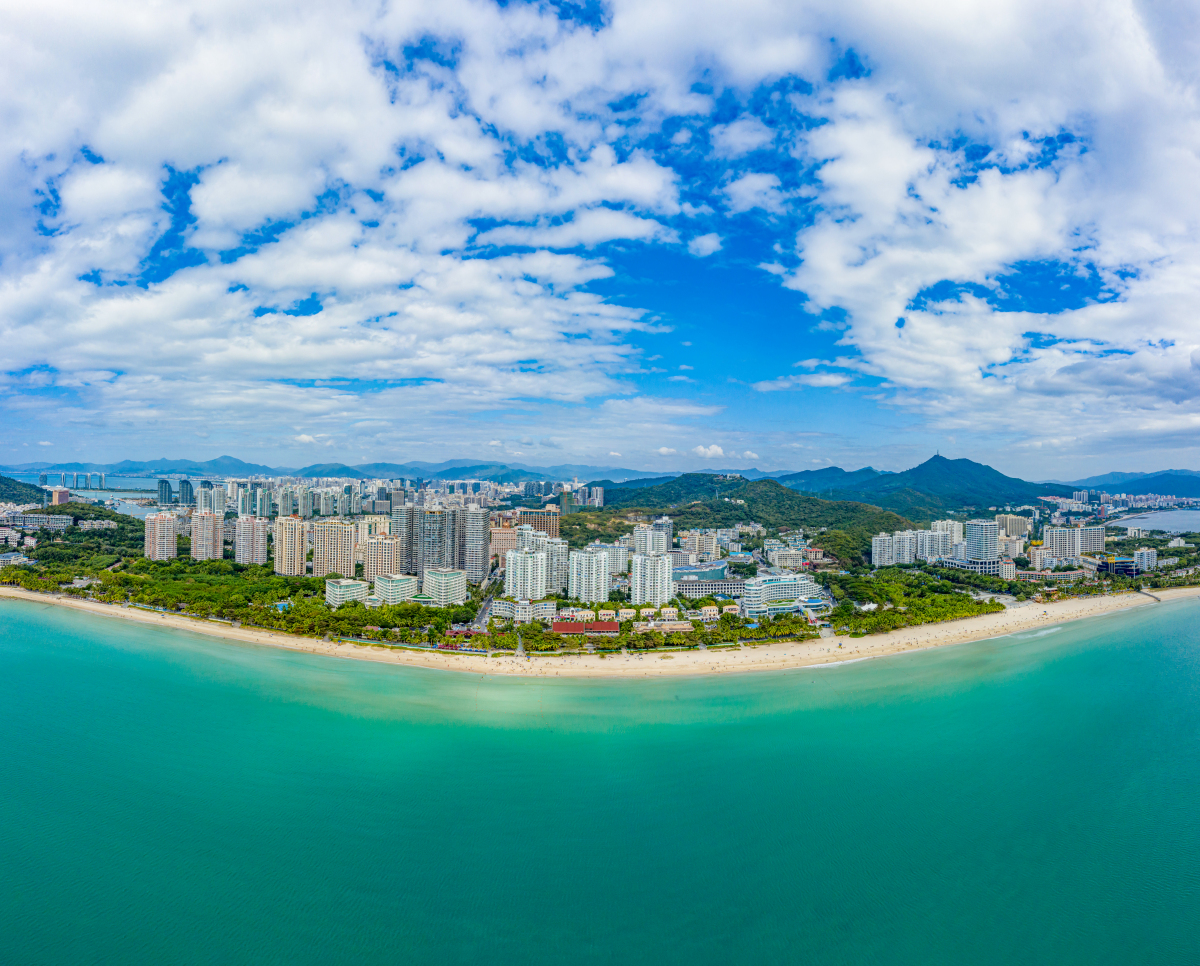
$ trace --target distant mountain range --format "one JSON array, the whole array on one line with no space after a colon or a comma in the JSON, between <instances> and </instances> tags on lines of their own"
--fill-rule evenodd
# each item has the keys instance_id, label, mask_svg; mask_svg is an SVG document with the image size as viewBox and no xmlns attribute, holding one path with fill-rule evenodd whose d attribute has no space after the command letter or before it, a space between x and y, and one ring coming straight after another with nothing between
<instances>
[{"instance_id":1,"label":"distant mountain range","mask_svg":"<svg viewBox=\"0 0 1200 966\"><path fill-rule=\"evenodd\" d=\"M520 482L533 480L583 478L600 474L622 477L637 477L641 471L626 468L571 464L542 467L464 459L433 463L414 461L403 463L376 462L351 466L343 463L323 463L303 467L273 466L246 462L230 456L224 456L206 461L166 458L142 461L125 460L115 463L28 463L0 468L0 472L38 473L45 472L100 472L116 476L152 476L165 473L239 477L250 476L274 476L372 478L422 477L427 479L460 478L488 479L497 482Z\"/></svg>"},{"instance_id":2,"label":"distant mountain range","mask_svg":"<svg viewBox=\"0 0 1200 966\"><path fill-rule=\"evenodd\" d=\"M1030 502L1040 495L1070 496L1073 490L1105 488L1122 492L1200 496L1200 470L1171 470L1152 473L1116 472L1069 482L1030 482L1006 476L984 464L936 456L921 465L897 474L868 467L850 471L837 467L798 471L763 471L756 469L710 469L687 475L702 477L737 476L747 480L773 479L789 489L833 499L866 502L922 519L954 508ZM438 463L411 461L402 463L380 462L359 464L325 463L302 467L268 466L223 455L213 460L162 459L108 463L28 463L0 468L0 473L102 472L115 476L151 476L167 473L237 477L274 476L371 478L480 479L503 483L580 478L609 489L633 489L656 487L686 474L672 472L648 477L635 469L578 464L544 466L458 458Z\"/></svg>"},{"instance_id":3,"label":"distant mountain range","mask_svg":"<svg viewBox=\"0 0 1200 966\"><path fill-rule=\"evenodd\" d=\"M782 475L771 481L787 488L830 500L867 504L896 512L912 520L925 521L968 507L982 508L1035 502L1040 495L1071 496L1070 485L1030 482L1005 476L989 466L964 459L954 460L937 456L903 473L882 473L869 467L850 472L834 467ZM614 489L606 489L605 505L664 505L731 495L737 488L737 481L724 481L712 474L689 474L668 480L642 478L618 485L609 480L596 482Z\"/></svg>"},{"instance_id":4,"label":"distant mountain range","mask_svg":"<svg viewBox=\"0 0 1200 966\"><path fill-rule=\"evenodd\" d=\"M1138 493L1156 492L1161 493L1171 493L1178 496L1191 495L1168 490L1142 489L1131 488L1128 483L1139 487L1149 480L1167 476L1175 478L1180 477L1200 477L1200 471L1183 469L1172 469L1147 473L1137 472L1114 472L1069 482L1073 487L1104 488L1115 488L1121 492Z\"/></svg>"}]
</instances>

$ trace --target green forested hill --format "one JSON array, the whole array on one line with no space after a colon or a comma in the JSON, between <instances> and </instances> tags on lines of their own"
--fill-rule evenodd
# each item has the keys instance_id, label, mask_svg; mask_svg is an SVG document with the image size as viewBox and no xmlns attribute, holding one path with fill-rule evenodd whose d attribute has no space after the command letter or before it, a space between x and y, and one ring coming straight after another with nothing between
<instances>
[{"instance_id":1,"label":"green forested hill","mask_svg":"<svg viewBox=\"0 0 1200 966\"><path fill-rule=\"evenodd\" d=\"M637 506L642 507L665 507L727 495L748 482L740 476L722 477L709 474L689 473L652 485L637 485L629 487L617 485L605 489L605 507ZM636 484L642 484L646 481L632 481Z\"/></svg>"},{"instance_id":2,"label":"green forested hill","mask_svg":"<svg viewBox=\"0 0 1200 966\"><path fill-rule=\"evenodd\" d=\"M6 502L20 504L35 503L41 503L46 491L40 487L26 483L4 476L0 476L0 502Z\"/></svg>"}]
</instances>

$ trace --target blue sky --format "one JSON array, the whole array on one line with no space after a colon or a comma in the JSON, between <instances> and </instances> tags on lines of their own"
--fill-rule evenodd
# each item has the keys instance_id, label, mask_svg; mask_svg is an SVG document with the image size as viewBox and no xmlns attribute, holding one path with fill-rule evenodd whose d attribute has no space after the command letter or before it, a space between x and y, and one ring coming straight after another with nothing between
<instances>
[{"instance_id":1,"label":"blue sky","mask_svg":"<svg viewBox=\"0 0 1200 966\"><path fill-rule=\"evenodd\" d=\"M111 5L49 4L18 12L3 39L0 224L0 335L4 343L2 461L234 456L276 464L473 457L538 463L585 462L660 471L708 466L806 469L829 464L904 469L940 450L1032 479L1199 465L1200 389L1197 23L1184 5L991 3L879 5L874 3L447 3Z\"/></svg>"}]
</instances>

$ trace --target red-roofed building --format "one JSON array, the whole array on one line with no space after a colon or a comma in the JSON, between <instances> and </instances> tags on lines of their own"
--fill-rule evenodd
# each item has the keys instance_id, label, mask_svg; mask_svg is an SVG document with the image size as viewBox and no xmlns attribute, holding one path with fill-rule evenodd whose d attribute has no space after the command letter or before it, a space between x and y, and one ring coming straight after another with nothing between
<instances>
[{"instance_id":1,"label":"red-roofed building","mask_svg":"<svg viewBox=\"0 0 1200 966\"><path fill-rule=\"evenodd\" d=\"M619 632L619 625L616 621L596 622L581 622L568 621L564 622L553 622L551 632L564 635L591 636L617 636Z\"/></svg>"}]
</instances>

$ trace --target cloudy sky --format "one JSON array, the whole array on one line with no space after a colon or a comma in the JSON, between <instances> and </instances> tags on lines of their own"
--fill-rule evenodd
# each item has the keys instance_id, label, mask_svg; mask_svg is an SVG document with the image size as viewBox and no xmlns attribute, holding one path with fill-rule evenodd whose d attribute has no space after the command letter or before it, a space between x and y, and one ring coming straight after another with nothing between
<instances>
[{"instance_id":1,"label":"cloudy sky","mask_svg":"<svg viewBox=\"0 0 1200 966\"><path fill-rule=\"evenodd\" d=\"M0 461L232 456L278 464L479 457L537 463L582 462L640 468L873 466L901 470L940 450L1029 478L1200 465L1200 15L1190 2L907 2L508 2L47 2L6 4L0 23L0 419Z\"/></svg>"}]
</instances>

